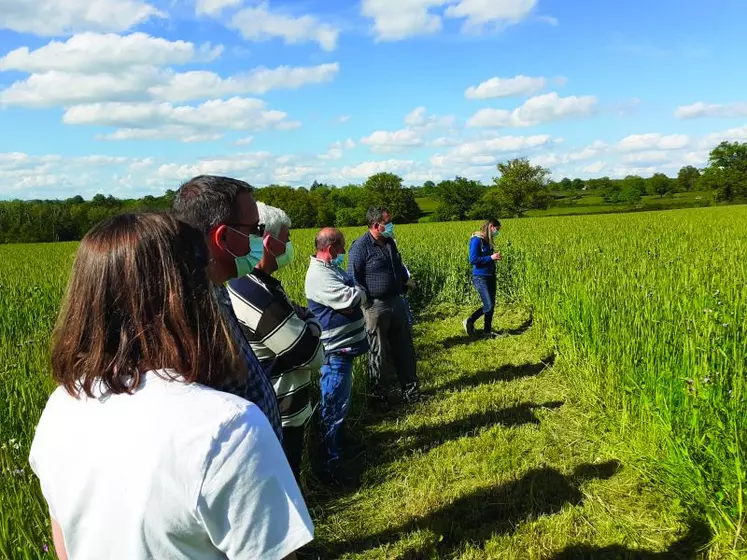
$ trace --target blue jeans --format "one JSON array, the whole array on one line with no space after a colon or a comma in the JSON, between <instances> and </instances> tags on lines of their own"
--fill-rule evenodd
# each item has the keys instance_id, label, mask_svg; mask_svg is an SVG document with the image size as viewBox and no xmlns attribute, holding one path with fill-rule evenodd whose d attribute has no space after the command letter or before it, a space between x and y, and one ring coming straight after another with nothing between
<instances>
[{"instance_id":1,"label":"blue jeans","mask_svg":"<svg viewBox=\"0 0 747 560\"><path fill-rule=\"evenodd\" d=\"M340 459L340 431L350 406L352 387L353 356L340 353L325 354L324 362L321 368L321 413L323 429L323 438L328 465Z\"/></svg>"},{"instance_id":2,"label":"blue jeans","mask_svg":"<svg viewBox=\"0 0 747 560\"><path fill-rule=\"evenodd\" d=\"M482 303L482 307L473 313L468 320L473 325L480 317L484 315L484 332L491 332L492 328L492 321L495 307L496 287L496 276L475 276L472 276L472 282L476 289L480 297Z\"/></svg>"}]
</instances>

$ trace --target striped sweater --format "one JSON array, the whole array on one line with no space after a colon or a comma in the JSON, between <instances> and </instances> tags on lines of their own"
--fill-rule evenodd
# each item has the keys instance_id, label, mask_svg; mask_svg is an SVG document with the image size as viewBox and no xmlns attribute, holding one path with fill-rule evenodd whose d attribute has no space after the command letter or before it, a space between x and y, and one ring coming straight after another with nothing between
<instances>
[{"instance_id":1,"label":"striped sweater","mask_svg":"<svg viewBox=\"0 0 747 560\"><path fill-rule=\"evenodd\" d=\"M306 274L305 287L309 308L320 321L322 328L322 341L326 353L339 352L354 356L367 352L369 347L361 305L366 305L367 297L365 290L356 284L352 277L339 267L312 257Z\"/></svg>"},{"instance_id":2,"label":"striped sweater","mask_svg":"<svg viewBox=\"0 0 747 560\"><path fill-rule=\"evenodd\" d=\"M250 275L228 281L227 288L234 311L256 356L267 372L275 390L283 428L303 426L311 416L310 393L311 373L318 370L323 363L324 353L320 339L321 327L313 317L306 320L301 319L294 304L288 299L279 281L256 268Z\"/></svg>"}]
</instances>

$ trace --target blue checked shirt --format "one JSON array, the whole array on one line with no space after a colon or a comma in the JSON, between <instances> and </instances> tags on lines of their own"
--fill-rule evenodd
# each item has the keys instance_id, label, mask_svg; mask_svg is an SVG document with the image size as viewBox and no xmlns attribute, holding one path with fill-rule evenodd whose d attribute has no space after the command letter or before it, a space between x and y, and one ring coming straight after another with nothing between
<instances>
[{"instance_id":1,"label":"blue checked shirt","mask_svg":"<svg viewBox=\"0 0 747 560\"><path fill-rule=\"evenodd\" d=\"M372 299L390 299L406 292L406 275L400 254L393 239L389 238L385 240L383 248L377 244L370 232L366 233L352 244L348 253L348 262L347 271L355 280L357 284L364 288Z\"/></svg>"},{"instance_id":2,"label":"blue checked shirt","mask_svg":"<svg viewBox=\"0 0 747 560\"><path fill-rule=\"evenodd\" d=\"M248 375L245 380L232 380L222 387L215 387L219 390L239 396L256 404L263 412L269 421L278 438L282 443L282 431L279 410L275 391L264 370L260 364L246 339L240 324L234 313L228 292L224 286L214 287L214 293L235 341L240 345L242 354L247 364Z\"/></svg>"}]
</instances>

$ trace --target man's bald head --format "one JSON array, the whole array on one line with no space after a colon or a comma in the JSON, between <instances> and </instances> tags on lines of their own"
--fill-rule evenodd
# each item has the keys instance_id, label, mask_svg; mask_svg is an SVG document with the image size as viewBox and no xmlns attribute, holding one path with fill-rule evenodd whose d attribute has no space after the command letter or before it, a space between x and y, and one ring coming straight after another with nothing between
<instances>
[{"instance_id":1,"label":"man's bald head","mask_svg":"<svg viewBox=\"0 0 747 560\"><path fill-rule=\"evenodd\" d=\"M315 245L317 252L321 252L328 251L332 246L339 251L340 247L344 247L344 236L341 231L333 227L325 227L318 232L315 238Z\"/></svg>"}]
</instances>

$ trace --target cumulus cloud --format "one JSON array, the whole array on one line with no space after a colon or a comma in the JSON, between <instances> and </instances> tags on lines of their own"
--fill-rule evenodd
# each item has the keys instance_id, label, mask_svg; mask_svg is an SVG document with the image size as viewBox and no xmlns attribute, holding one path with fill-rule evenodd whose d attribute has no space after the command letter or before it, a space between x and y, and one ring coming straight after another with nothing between
<instances>
[{"instance_id":1,"label":"cumulus cloud","mask_svg":"<svg viewBox=\"0 0 747 560\"><path fill-rule=\"evenodd\" d=\"M157 9L154 5L138 0L0 0L0 29L7 29L21 33L28 33L43 36L55 36L66 35L84 31L113 32L121 32L155 17L161 18L166 17L165 13Z\"/></svg>"},{"instance_id":2,"label":"cumulus cloud","mask_svg":"<svg viewBox=\"0 0 747 560\"><path fill-rule=\"evenodd\" d=\"M715 118L738 118L747 116L747 102L737 102L729 104L709 104L702 102L698 102L690 105L678 107L675 112L675 116L680 119Z\"/></svg>"},{"instance_id":3,"label":"cumulus cloud","mask_svg":"<svg viewBox=\"0 0 747 560\"><path fill-rule=\"evenodd\" d=\"M193 71L171 75L164 84L151 87L148 91L154 98L177 102L208 97L220 97L228 95L245 94L262 95L272 90L283 89L297 89L308 84L319 84L332 81L339 72L339 63L328 63L309 67L297 67L283 66L271 69L262 67L254 70L248 74L231 76L226 79L211 71Z\"/></svg>"},{"instance_id":4,"label":"cumulus cloud","mask_svg":"<svg viewBox=\"0 0 747 560\"><path fill-rule=\"evenodd\" d=\"M469 87L465 92L465 98L470 99L485 99L524 96L533 94L541 90L546 86L547 80L543 77L530 77L522 75L518 75L511 78L492 77L476 86Z\"/></svg>"},{"instance_id":5,"label":"cumulus cloud","mask_svg":"<svg viewBox=\"0 0 747 560\"><path fill-rule=\"evenodd\" d=\"M443 17L455 18L464 20L463 32L476 32L488 27L501 27L517 23L528 17L536 6L537 0L363 0L361 4L361 15L373 20L372 31L378 41L395 41L415 36L436 33L443 28Z\"/></svg>"},{"instance_id":6,"label":"cumulus cloud","mask_svg":"<svg viewBox=\"0 0 747 560\"><path fill-rule=\"evenodd\" d=\"M663 135L659 133L647 133L645 134L636 134L625 137L618 144L618 150L625 152L652 150L676 150L684 148L689 145L690 141L689 136L681 134Z\"/></svg>"},{"instance_id":7,"label":"cumulus cloud","mask_svg":"<svg viewBox=\"0 0 747 560\"><path fill-rule=\"evenodd\" d=\"M46 45L34 50L24 47L15 49L0 59L0 70L15 70L31 73L54 71L77 73L102 73L111 72L114 62L121 73L126 69L139 66L160 67L185 64L195 60L206 61L215 60L222 52L223 48L207 43L199 46L183 40L171 41L141 33L133 33L126 35L93 33L89 32L75 35L64 41L52 41Z\"/></svg>"},{"instance_id":8,"label":"cumulus cloud","mask_svg":"<svg viewBox=\"0 0 747 560\"><path fill-rule=\"evenodd\" d=\"M305 15L296 17L278 12L271 11L268 2L263 2L255 6L245 8L236 13L231 20L231 26L239 31L243 38L252 41L266 41L273 38L282 38L286 44L301 44L315 41L323 50L332 51L336 48L339 34L339 30L331 25L320 22L315 16Z\"/></svg>"},{"instance_id":9,"label":"cumulus cloud","mask_svg":"<svg viewBox=\"0 0 747 560\"><path fill-rule=\"evenodd\" d=\"M439 116L428 113L425 107L420 106L408 113L404 118L405 128L393 131L377 130L359 141L363 144L369 146L373 152L385 154L400 152L425 145L427 136L433 131L446 129L452 127L455 121L454 116Z\"/></svg>"},{"instance_id":10,"label":"cumulus cloud","mask_svg":"<svg viewBox=\"0 0 747 560\"><path fill-rule=\"evenodd\" d=\"M318 155L318 158L322 160L338 160L342 158L345 150L352 150L355 146L355 142L350 138L343 142L338 141L332 144L326 152Z\"/></svg>"},{"instance_id":11,"label":"cumulus cloud","mask_svg":"<svg viewBox=\"0 0 747 560\"><path fill-rule=\"evenodd\" d=\"M196 14L200 15L217 16L221 14L225 9L239 6L242 4L242 0L197 0L195 7Z\"/></svg>"},{"instance_id":12,"label":"cumulus cloud","mask_svg":"<svg viewBox=\"0 0 747 560\"><path fill-rule=\"evenodd\" d=\"M233 97L226 100L210 100L196 106L175 106L168 103L97 103L71 107L64 113L63 120L66 124L117 127L117 131L101 138L109 140L174 138L183 141L201 141L219 138L226 130L253 131L275 128L285 129L295 127L298 123L286 120L287 114L281 111L267 109L263 101L250 98Z\"/></svg>"},{"instance_id":13,"label":"cumulus cloud","mask_svg":"<svg viewBox=\"0 0 747 560\"><path fill-rule=\"evenodd\" d=\"M479 32L487 26L501 27L518 23L528 17L537 5L537 0L460 0L455 4L449 5L445 13L446 17L457 18L464 18L463 31L468 32Z\"/></svg>"},{"instance_id":14,"label":"cumulus cloud","mask_svg":"<svg viewBox=\"0 0 747 560\"><path fill-rule=\"evenodd\" d=\"M430 159L430 163L437 168L460 168L466 166L491 166L496 164L507 155L530 151L550 145L553 140L549 135L535 135L533 136L501 136L493 138L480 139L462 143L442 154L433 155Z\"/></svg>"},{"instance_id":15,"label":"cumulus cloud","mask_svg":"<svg viewBox=\"0 0 747 560\"><path fill-rule=\"evenodd\" d=\"M598 100L595 96L579 96L559 97L557 93L553 92L530 98L521 106L513 110L509 110L488 108L480 110L469 119L468 126L473 127L499 128L504 127L528 127L570 118L580 118L590 116L596 112Z\"/></svg>"}]
</instances>

